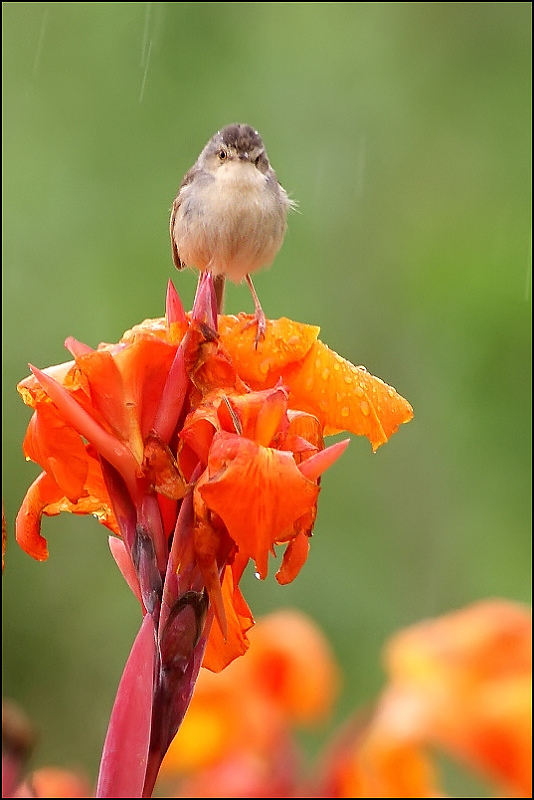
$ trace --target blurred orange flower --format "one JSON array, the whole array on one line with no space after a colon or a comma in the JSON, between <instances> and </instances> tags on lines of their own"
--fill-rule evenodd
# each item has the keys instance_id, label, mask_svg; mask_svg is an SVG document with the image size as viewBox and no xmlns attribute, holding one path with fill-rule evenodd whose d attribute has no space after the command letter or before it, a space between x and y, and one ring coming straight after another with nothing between
<instances>
[{"instance_id":1,"label":"blurred orange flower","mask_svg":"<svg viewBox=\"0 0 534 800\"><path fill-rule=\"evenodd\" d=\"M496 787L499 797L528 797L532 795L532 648L531 613L527 608L506 600L486 600L439 618L422 622L398 633L386 647L386 666L390 681L370 718L365 722L355 723L354 733L348 731L330 756L326 796L349 797L444 797L430 751L439 750Z\"/></svg>"},{"instance_id":2,"label":"blurred orange flower","mask_svg":"<svg viewBox=\"0 0 534 800\"><path fill-rule=\"evenodd\" d=\"M85 798L93 796L93 788L85 776L78 772L52 767L44 767L34 771L24 783L20 785L15 793L10 796L21 798L25 797L32 798Z\"/></svg>"}]
</instances>

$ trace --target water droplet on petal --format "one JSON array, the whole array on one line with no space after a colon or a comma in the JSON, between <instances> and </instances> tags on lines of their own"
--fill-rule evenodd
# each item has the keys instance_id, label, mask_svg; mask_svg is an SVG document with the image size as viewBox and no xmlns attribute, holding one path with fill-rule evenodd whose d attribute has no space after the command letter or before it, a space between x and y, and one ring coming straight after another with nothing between
<instances>
[{"instance_id":1,"label":"water droplet on petal","mask_svg":"<svg viewBox=\"0 0 534 800\"><path fill-rule=\"evenodd\" d=\"M350 412L350 408L347 406L343 406L340 412L342 417L348 417Z\"/></svg>"},{"instance_id":2,"label":"water droplet on petal","mask_svg":"<svg viewBox=\"0 0 534 800\"><path fill-rule=\"evenodd\" d=\"M359 397L363 397L364 396L364 392L363 388L359 385L357 385L354 390L356 395Z\"/></svg>"},{"instance_id":3,"label":"water droplet on petal","mask_svg":"<svg viewBox=\"0 0 534 800\"><path fill-rule=\"evenodd\" d=\"M321 374L321 377L323 381L327 381L329 377L330 373L328 368L324 368Z\"/></svg>"},{"instance_id":4,"label":"water droplet on petal","mask_svg":"<svg viewBox=\"0 0 534 800\"><path fill-rule=\"evenodd\" d=\"M261 579L261 577L259 572L255 572L254 575L255 578L259 580Z\"/></svg>"},{"instance_id":5,"label":"water droplet on petal","mask_svg":"<svg viewBox=\"0 0 534 800\"><path fill-rule=\"evenodd\" d=\"M368 416L370 412L370 408L368 403L365 400L360 402L360 408L361 412L364 416Z\"/></svg>"}]
</instances>

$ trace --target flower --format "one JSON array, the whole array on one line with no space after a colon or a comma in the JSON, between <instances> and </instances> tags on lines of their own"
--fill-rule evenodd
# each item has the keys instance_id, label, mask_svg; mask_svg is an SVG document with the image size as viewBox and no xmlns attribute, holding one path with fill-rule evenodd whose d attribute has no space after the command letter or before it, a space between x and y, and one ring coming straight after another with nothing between
<instances>
[{"instance_id":1,"label":"flower","mask_svg":"<svg viewBox=\"0 0 534 800\"><path fill-rule=\"evenodd\" d=\"M92 788L85 775L78 772L52 767L43 767L34 771L22 785L18 787L17 792L12 796L17 797L44 798L86 798L92 796Z\"/></svg>"},{"instance_id":2,"label":"flower","mask_svg":"<svg viewBox=\"0 0 534 800\"><path fill-rule=\"evenodd\" d=\"M385 647L385 660L390 680L368 720L356 719L335 748L327 763L326 796L349 797L430 797L443 796L431 751L438 750L495 786L500 797L528 797L532 795L532 639L530 610L517 603L497 599L480 601L460 610L415 625L396 634Z\"/></svg>"},{"instance_id":3,"label":"flower","mask_svg":"<svg viewBox=\"0 0 534 800\"><path fill-rule=\"evenodd\" d=\"M247 317L216 317L213 280L207 273L201 277L192 313L186 315L171 282L168 287L165 319L146 320L125 333L118 344L102 344L95 350L69 337L65 343L74 360L43 370L31 366L32 375L17 386L33 413L23 445L25 455L44 469L29 489L16 519L16 540L31 556L44 561L48 556L47 543L40 530L42 516L61 513L92 514L114 534L110 539L111 553L150 621L144 622L123 677L125 687L138 676L135 666L153 664L156 674L150 708L137 709L144 720L150 710L154 722L150 741L138 741L139 748L149 748L149 784L185 713L201 662L217 672L246 650L253 616L238 586L249 559L262 579L267 576L269 559L280 545L285 550L276 576L280 583L292 582L305 562L316 514L320 476L344 452L348 439L324 447L324 436L345 430L368 437L374 451L414 414L409 404L392 388L341 358L318 340L318 328L285 320L268 321L264 339L256 349ZM135 722L117 711L121 726Z\"/></svg>"}]
</instances>

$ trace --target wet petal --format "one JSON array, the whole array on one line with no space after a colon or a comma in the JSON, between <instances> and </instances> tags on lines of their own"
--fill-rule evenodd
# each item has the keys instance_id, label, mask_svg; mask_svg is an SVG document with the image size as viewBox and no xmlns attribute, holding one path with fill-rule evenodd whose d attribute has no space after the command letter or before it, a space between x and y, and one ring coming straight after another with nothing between
<instances>
[{"instance_id":1,"label":"wet petal","mask_svg":"<svg viewBox=\"0 0 534 800\"><path fill-rule=\"evenodd\" d=\"M254 559L258 573L262 578L266 577L268 556L274 542L316 503L319 489L316 484L303 476L290 453L263 447L250 440L223 432L215 434L210 452L209 465L209 481L199 489L208 507L221 517L230 535L242 554Z\"/></svg>"},{"instance_id":2,"label":"wet petal","mask_svg":"<svg viewBox=\"0 0 534 800\"><path fill-rule=\"evenodd\" d=\"M221 426L218 411L225 393L221 390L215 390L207 395L201 404L187 416L180 434L180 438L198 457L202 464L207 464L209 451L214 434Z\"/></svg>"},{"instance_id":3,"label":"wet petal","mask_svg":"<svg viewBox=\"0 0 534 800\"><path fill-rule=\"evenodd\" d=\"M290 405L316 415L323 425L325 435L346 431L359 435L365 435L370 441L374 450L386 442L402 423L410 420L413 416L412 407L394 389L369 373L362 367L356 367L332 351L321 342L317 341L300 364L289 367L283 374L283 380L290 390Z\"/></svg>"},{"instance_id":4,"label":"wet petal","mask_svg":"<svg viewBox=\"0 0 534 800\"><path fill-rule=\"evenodd\" d=\"M257 350L255 346L255 327L251 326L243 330L244 322L251 319L250 315L241 314L237 316L219 316L219 332L222 343L230 354L235 363L239 365L239 374L246 383L251 383L257 388L261 385L273 385L278 378L281 370L288 365L302 360L317 338L320 329L316 326L298 323L286 318L275 320L266 320L265 338L258 343Z\"/></svg>"}]
</instances>

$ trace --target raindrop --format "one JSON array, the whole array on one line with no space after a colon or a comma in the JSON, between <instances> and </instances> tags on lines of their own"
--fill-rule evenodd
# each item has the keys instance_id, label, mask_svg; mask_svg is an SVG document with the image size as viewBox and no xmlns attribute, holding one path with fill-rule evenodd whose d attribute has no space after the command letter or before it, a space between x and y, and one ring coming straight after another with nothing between
<instances>
[{"instance_id":1,"label":"raindrop","mask_svg":"<svg viewBox=\"0 0 534 800\"><path fill-rule=\"evenodd\" d=\"M341 416L346 418L347 417L348 417L350 412L350 408L347 406L343 406L341 410Z\"/></svg>"},{"instance_id":2,"label":"raindrop","mask_svg":"<svg viewBox=\"0 0 534 800\"><path fill-rule=\"evenodd\" d=\"M256 571L254 574L254 577L258 580L262 579L261 578L261 577L260 573Z\"/></svg>"},{"instance_id":3,"label":"raindrop","mask_svg":"<svg viewBox=\"0 0 534 800\"><path fill-rule=\"evenodd\" d=\"M368 403L365 400L360 402L360 408L361 412L364 416L368 416L370 412L370 408Z\"/></svg>"},{"instance_id":4,"label":"raindrop","mask_svg":"<svg viewBox=\"0 0 534 800\"><path fill-rule=\"evenodd\" d=\"M48 9L46 9L44 15L42 22L35 54L32 71L32 76L35 76L39 67L42 53L43 49L44 40L47 27L48 17Z\"/></svg>"},{"instance_id":5,"label":"raindrop","mask_svg":"<svg viewBox=\"0 0 534 800\"><path fill-rule=\"evenodd\" d=\"M151 52L152 48L152 39L149 44L146 59L144 72L142 82L140 93L139 102L141 104L143 100L148 70L150 59Z\"/></svg>"},{"instance_id":6,"label":"raindrop","mask_svg":"<svg viewBox=\"0 0 534 800\"><path fill-rule=\"evenodd\" d=\"M321 374L321 377L323 381L327 381L329 377L330 373L330 372L328 368L324 368Z\"/></svg>"}]
</instances>

